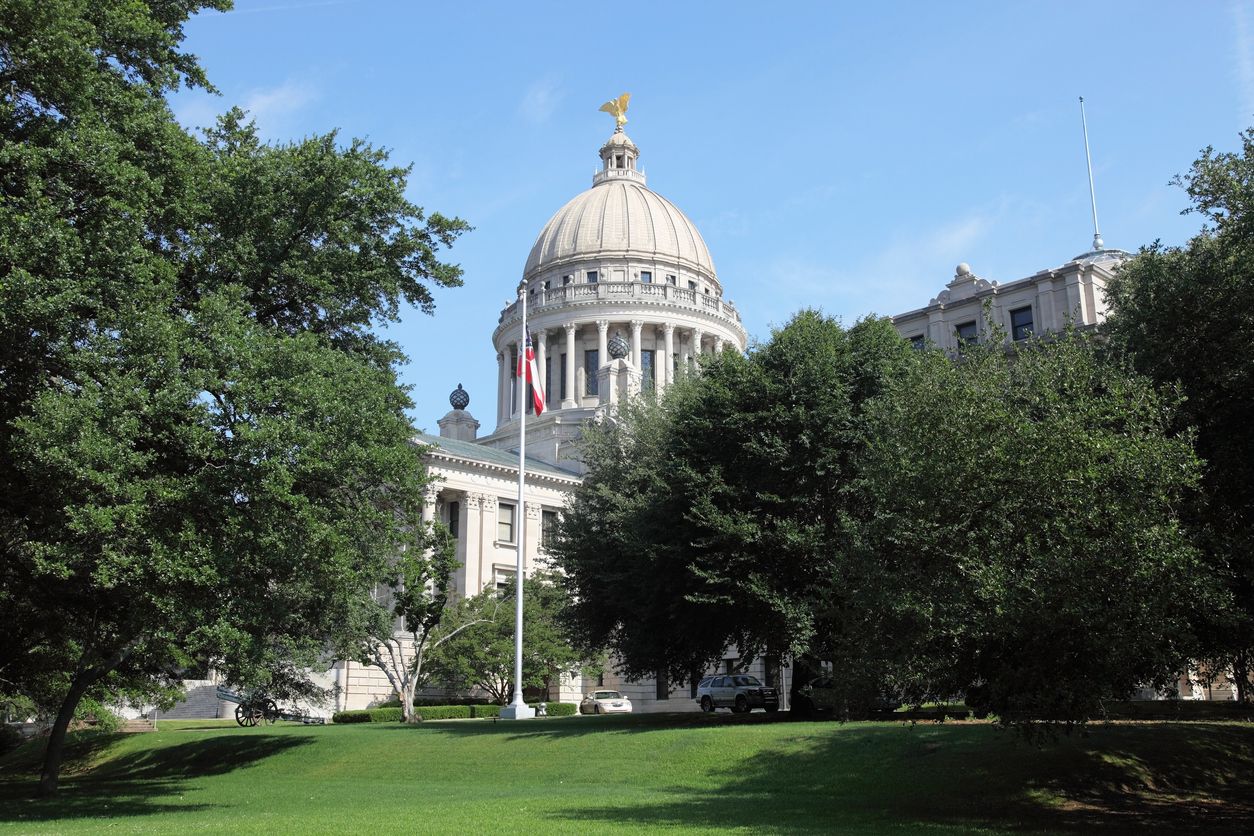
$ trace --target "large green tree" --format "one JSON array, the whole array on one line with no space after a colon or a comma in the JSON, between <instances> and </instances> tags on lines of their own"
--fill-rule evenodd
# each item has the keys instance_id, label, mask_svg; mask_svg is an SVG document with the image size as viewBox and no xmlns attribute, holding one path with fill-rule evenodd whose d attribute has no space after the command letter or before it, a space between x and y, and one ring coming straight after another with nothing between
<instances>
[{"instance_id":1,"label":"large green tree","mask_svg":"<svg viewBox=\"0 0 1254 836\"><path fill-rule=\"evenodd\" d=\"M814 312L804 312L745 357L726 353L661 401L632 404L586 437L587 476L561 526L556 560L573 583L572 619L585 641L607 643L632 677L665 670L673 680L691 676L734 646L744 656L778 653L832 662L850 705L889 688L917 702L963 694L1006 719L1084 720L1141 684L1163 684L1192 648L1182 601L1196 599L1195 556L1177 520L1177 510L1197 474L1189 439L1173 437L1173 403L1141 376L1104 361L1088 339L1072 333L1007 353L1000 341L967 349L960 357L909 349L886 320L868 320L848 329Z\"/></svg>"},{"instance_id":2,"label":"large green tree","mask_svg":"<svg viewBox=\"0 0 1254 836\"><path fill-rule=\"evenodd\" d=\"M1251 668L1254 663L1254 360L1249 349L1254 343L1254 128L1241 134L1241 151L1233 153L1206 148L1187 174L1173 181L1186 189L1194 205L1185 211L1199 213L1207 224L1185 247L1149 246L1120 268L1107 290L1112 313L1106 326L1114 346L1129 356L1135 367L1164 385L1179 385L1186 398L1176 419L1180 428L1196 427L1198 452L1205 461L1202 494L1190 507L1189 518L1212 573L1223 581L1223 593L1193 603L1197 624L1205 639L1204 653L1213 668L1232 668L1241 701L1250 699Z\"/></svg>"},{"instance_id":3,"label":"large green tree","mask_svg":"<svg viewBox=\"0 0 1254 836\"><path fill-rule=\"evenodd\" d=\"M860 491L867 503L863 547L842 580L853 606L838 645L847 653L862 640L878 646L891 680L914 703L966 692L972 705L1010 720L1029 719L1080 721L1101 715L1104 702L1126 698L1138 685L1166 686L1193 648L1186 601L1196 600L1206 587L1177 511L1195 484L1198 466L1188 438L1173 434L1174 399L1155 390L1150 380L1104 360L1089 336L1071 332L1006 352L1000 341L969 347L957 361L935 351L920 352L908 374L891 382L869 411L871 441L860 462Z\"/></svg>"},{"instance_id":4,"label":"large green tree","mask_svg":"<svg viewBox=\"0 0 1254 836\"><path fill-rule=\"evenodd\" d=\"M395 379L399 348L373 334L373 325L395 318L402 302L431 309L431 287L459 285L459 271L436 256L466 227L460 220L425 215L404 196L407 171L363 143L340 144L333 134L278 147L263 144L237 111L199 140L174 122L163 95L180 83L205 84L194 58L179 51L183 21L200 8L226 8L226 2L6 0L0 3L0 551L0 677L3 690L32 696L56 714L40 786L55 792L67 724L83 696L161 691L193 660L209 658L229 679L279 690L298 684L301 665L311 664L377 583L396 574L391 562L399 550L426 550L431 535L419 513L426 476L404 412L410 401Z\"/></svg>"},{"instance_id":5,"label":"large green tree","mask_svg":"<svg viewBox=\"0 0 1254 836\"><path fill-rule=\"evenodd\" d=\"M555 560L574 584L571 617L585 643L613 649L628 676L647 677L663 671L671 682L687 681L735 646L745 658L764 654L801 655L822 645L832 629L825 621L836 610L837 574L857 540L861 500L853 491L857 456L867 443L864 407L913 357L887 320L871 319L848 329L816 312L806 310L745 357L730 351L707 363L700 374L674 385L661 402L638 401L585 436L584 457L590 469L561 525Z\"/></svg>"}]
</instances>

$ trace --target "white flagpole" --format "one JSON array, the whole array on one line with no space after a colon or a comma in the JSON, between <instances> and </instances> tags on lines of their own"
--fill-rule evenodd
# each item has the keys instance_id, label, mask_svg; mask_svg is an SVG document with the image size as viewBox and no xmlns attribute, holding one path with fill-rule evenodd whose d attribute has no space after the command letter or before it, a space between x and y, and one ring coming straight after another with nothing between
<instances>
[{"instance_id":1,"label":"white flagpole","mask_svg":"<svg viewBox=\"0 0 1254 836\"><path fill-rule=\"evenodd\" d=\"M529 362L526 355L528 338L526 285L524 281L518 289L522 313L522 338L519 344L518 363L513 371L518 378L518 404L520 432L518 478L518 498L515 512L516 528L516 595L514 693L512 703L501 711L501 717L505 719L524 719L534 717L534 711L524 701L522 683L524 549L526 533L525 492L525 441L526 409L529 385L526 371L520 375L519 368L530 369Z\"/></svg>"}]
</instances>

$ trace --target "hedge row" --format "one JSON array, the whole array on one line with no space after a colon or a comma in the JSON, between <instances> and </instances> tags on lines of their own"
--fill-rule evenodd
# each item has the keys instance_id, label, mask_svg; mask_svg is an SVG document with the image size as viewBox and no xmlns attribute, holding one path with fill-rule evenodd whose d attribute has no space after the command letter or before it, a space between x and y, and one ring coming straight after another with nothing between
<instances>
[{"instance_id":1,"label":"hedge row","mask_svg":"<svg viewBox=\"0 0 1254 836\"><path fill-rule=\"evenodd\" d=\"M485 705L425 705L417 707L417 714L425 720L466 719L495 717L499 716L502 706L494 704ZM379 708L336 712L332 717L332 722L337 724L354 723L368 723L399 722L403 719L400 707L383 707ZM549 716L570 716L577 713L577 706L569 703L547 703L546 708Z\"/></svg>"},{"instance_id":2,"label":"hedge row","mask_svg":"<svg viewBox=\"0 0 1254 836\"><path fill-rule=\"evenodd\" d=\"M393 708L381 708L362 710L341 711L332 714L332 722L336 724L359 723L373 723L398 722L403 719L402 710L398 707Z\"/></svg>"}]
</instances>

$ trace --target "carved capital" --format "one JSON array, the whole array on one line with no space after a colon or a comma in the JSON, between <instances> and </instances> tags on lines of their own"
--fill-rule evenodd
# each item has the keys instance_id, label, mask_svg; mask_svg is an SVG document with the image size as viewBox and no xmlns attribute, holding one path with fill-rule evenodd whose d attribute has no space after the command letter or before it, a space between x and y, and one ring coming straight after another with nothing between
<instances>
[{"instance_id":1,"label":"carved capital","mask_svg":"<svg viewBox=\"0 0 1254 836\"><path fill-rule=\"evenodd\" d=\"M673 334L675 330L675 326L673 322L665 322L663 326L664 333L669 336Z\"/></svg>"},{"instance_id":2,"label":"carved capital","mask_svg":"<svg viewBox=\"0 0 1254 836\"><path fill-rule=\"evenodd\" d=\"M531 502L526 502L525 506L527 519L532 520L536 520L540 519L543 506L541 503Z\"/></svg>"},{"instance_id":3,"label":"carved capital","mask_svg":"<svg viewBox=\"0 0 1254 836\"><path fill-rule=\"evenodd\" d=\"M632 329L636 334L640 333L645 323L641 320L631 320L630 323Z\"/></svg>"},{"instance_id":4,"label":"carved capital","mask_svg":"<svg viewBox=\"0 0 1254 836\"><path fill-rule=\"evenodd\" d=\"M575 330L578 328L577 324L573 322L563 323L561 327L564 329L569 339L573 338Z\"/></svg>"},{"instance_id":5,"label":"carved capital","mask_svg":"<svg viewBox=\"0 0 1254 836\"><path fill-rule=\"evenodd\" d=\"M603 335L606 334L609 326L609 320L596 320L595 323L599 333Z\"/></svg>"}]
</instances>

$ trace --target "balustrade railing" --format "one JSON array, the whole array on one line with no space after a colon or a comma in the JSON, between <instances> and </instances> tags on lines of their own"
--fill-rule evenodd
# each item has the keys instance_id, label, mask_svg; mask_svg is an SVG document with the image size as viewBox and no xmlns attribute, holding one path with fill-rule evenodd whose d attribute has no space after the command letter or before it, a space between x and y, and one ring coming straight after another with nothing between
<instances>
[{"instance_id":1,"label":"balustrade railing","mask_svg":"<svg viewBox=\"0 0 1254 836\"><path fill-rule=\"evenodd\" d=\"M571 302L601 299L620 301L626 299L646 299L653 302L668 302L721 314L739 322L741 317L733 304L719 297L700 293L694 290L661 283L634 282L622 282L574 283L532 294L527 302L531 311L538 313L551 306L563 305ZM517 313L519 303L515 302L503 311L500 321L504 321Z\"/></svg>"}]
</instances>

